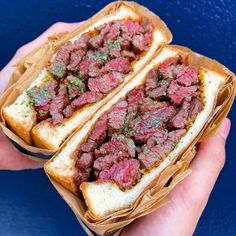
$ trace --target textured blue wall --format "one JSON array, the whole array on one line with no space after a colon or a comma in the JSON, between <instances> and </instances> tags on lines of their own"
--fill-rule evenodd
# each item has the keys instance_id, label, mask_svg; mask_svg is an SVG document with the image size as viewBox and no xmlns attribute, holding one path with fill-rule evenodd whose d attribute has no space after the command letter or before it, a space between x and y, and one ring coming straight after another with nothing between
<instances>
[{"instance_id":1,"label":"textured blue wall","mask_svg":"<svg viewBox=\"0 0 236 236\"><path fill-rule=\"evenodd\" d=\"M0 171L0 235L21 235L25 236L52 235L85 235L70 209L63 201L49 183L42 170L17 172ZM137 1L149 8L157 14L166 22L173 34L174 38L173 43L187 46L198 52L218 60L236 73L236 0L196 0L188 1L162 0L152 1ZM33 39L45 30L52 24L58 21L73 22L84 20L95 13L109 2L104 0L97 1L93 0L42 1L36 0L7 1L1 0L0 5L1 18L0 23L0 69L10 60L17 48ZM216 185L196 231L195 235L202 236L208 235L221 236L227 236L236 235L236 191L234 181L236 177L236 160L235 155L236 135L236 103L232 109L229 116L233 122L231 133L227 145L227 161L224 169Z\"/></svg>"}]
</instances>

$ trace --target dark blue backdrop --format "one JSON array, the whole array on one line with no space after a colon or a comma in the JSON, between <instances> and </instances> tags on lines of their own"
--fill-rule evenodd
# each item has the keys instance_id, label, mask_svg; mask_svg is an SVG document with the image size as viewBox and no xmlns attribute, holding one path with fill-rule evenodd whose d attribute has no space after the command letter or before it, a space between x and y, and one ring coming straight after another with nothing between
<instances>
[{"instance_id":1,"label":"dark blue backdrop","mask_svg":"<svg viewBox=\"0 0 236 236\"><path fill-rule=\"evenodd\" d=\"M50 184L42 170L29 170L20 172L0 171L0 235L21 235L25 236L52 235L85 235L70 209L59 196ZM187 46L198 52L218 60L236 73L236 1L232 0L196 0L188 1L175 0L143 1L139 1L157 14L166 22L173 34L174 38L173 43ZM0 69L10 60L17 48L37 37L52 24L58 21L73 22L84 20L99 10L109 2L104 0L78 0L56 1L24 0L12 1L0 0L0 7L1 16L0 25ZM236 176L235 168L236 164L235 154L236 140L236 128L234 124L236 120L236 103L232 109L229 116L233 122L230 136L227 145L227 162L214 189L209 202L196 231L196 235L200 236L205 235L223 236L236 235L236 191L234 183Z\"/></svg>"}]
</instances>

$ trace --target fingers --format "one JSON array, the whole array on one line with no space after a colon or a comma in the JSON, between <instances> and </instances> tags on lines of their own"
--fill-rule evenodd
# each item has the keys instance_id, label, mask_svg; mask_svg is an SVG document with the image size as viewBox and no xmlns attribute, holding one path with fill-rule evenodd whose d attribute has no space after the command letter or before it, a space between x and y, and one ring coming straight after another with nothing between
<instances>
[{"instance_id":1,"label":"fingers","mask_svg":"<svg viewBox=\"0 0 236 236\"><path fill-rule=\"evenodd\" d=\"M78 27L83 22L75 23L67 23L59 22L54 24L42 34L41 35L31 42L26 44L17 50L17 51L14 56L8 64L4 67L0 73L1 86L0 87L0 96L5 89L5 88L11 76L11 75L15 69L13 66L20 58L25 56L28 53L45 42L46 40L47 42L48 37L58 33L67 31L71 31Z\"/></svg>"},{"instance_id":2,"label":"fingers","mask_svg":"<svg viewBox=\"0 0 236 236\"><path fill-rule=\"evenodd\" d=\"M191 165L192 173L186 180L186 185L190 186L191 192L192 204L199 203L204 207L207 202L208 198L213 187L219 174L223 167L225 162L225 142L230 130L230 120L226 118L223 122L219 130L216 134L200 144L197 155Z\"/></svg>"},{"instance_id":3,"label":"fingers","mask_svg":"<svg viewBox=\"0 0 236 236\"><path fill-rule=\"evenodd\" d=\"M24 56L35 48L39 46L46 41L47 41L48 37L62 32L71 31L78 27L83 22L74 23L70 23L58 22L54 24L43 33L35 39L32 41L24 45L20 48L17 51L11 62L15 63L18 59Z\"/></svg>"},{"instance_id":4,"label":"fingers","mask_svg":"<svg viewBox=\"0 0 236 236\"><path fill-rule=\"evenodd\" d=\"M23 154L14 147L12 143L8 140L1 130L0 131L0 170L16 170L29 169L33 169L42 167L45 162L46 161L38 161L29 159L26 155Z\"/></svg>"}]
</instances>

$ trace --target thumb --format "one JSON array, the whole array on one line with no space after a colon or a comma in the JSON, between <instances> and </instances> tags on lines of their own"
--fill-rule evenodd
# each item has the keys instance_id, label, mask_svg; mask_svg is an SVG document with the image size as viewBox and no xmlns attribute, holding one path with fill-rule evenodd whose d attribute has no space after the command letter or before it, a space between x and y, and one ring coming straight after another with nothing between
<instances>
[{"instance_id":1,"label":"thumb","mask_svg":"<svg viewBox=\"0 0 236 236\"><path fill-rule=\"evenodd\" d=\"M224 165L225 161L225 145L227 137L229 133L231 124L230 120L227 117L222 123L219 130L215 135L200 143L197 154L190 167L192 169L192 173L186 178L174 192L181 192L182 200L184 200L187 209L193 220L195 226L199 218L206 205L211 192L218 177Z\"/></svg>"}]
</instances>

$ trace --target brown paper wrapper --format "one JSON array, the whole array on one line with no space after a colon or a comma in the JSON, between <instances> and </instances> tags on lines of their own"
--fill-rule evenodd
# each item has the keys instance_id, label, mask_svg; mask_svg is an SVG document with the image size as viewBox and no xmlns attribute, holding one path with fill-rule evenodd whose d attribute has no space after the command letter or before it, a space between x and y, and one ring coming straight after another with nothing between
<instances>
[{"instance_id":1,"label":"brown paper wrapper","mask_svg":"<svg viewBox=\"0 0 236 236\"><path fill-rule=\"evenodd\" d=\"M155 28L157 28L162 32L164 37L167 45L172 39L172 36L170 32L164 22L157 16L151 12L147 9L134 2L117 1L108 5L99 12L85 22L72 32L66 32L50 37L47 42L43 44L37 48L33 50L27 55L18 61L15 65L16 69L13 73L8 85L8 87L0 99L0 125L3 131L14 144L22 151L29 155L37 156L43 158L47 158L52 155L58 150L51 150L40 148L35 147L28 144L26 142L16 135L7 127L4 119L2 113L3 108L13 103L20 94L26 89L27 89L41 71L47 64L55 53L59 47L69 40L82 32L92 25L100 19L106 16L115 12L123 5L124 5L133 10L141 17L144 16L150 19L153 23Z\"/></svg>"},{"instance_id":2,"label":"brown paper wrapper","mask_svg":"<svg viewBox=\"0 0 236 236\"><path fill-rule=\"evenodd\" d=\"M215 108L203 127L194 140L180 153L172 161L168 167L163 170L159 176L146 187L130 208L118 211L105 217L99 218L96 217L89 212L86 205L83 200L66 189L54 180L48 176L51 182L62 197L72 209L80 223L88 235L120 235L124 227L136 219L152 212L169 202L167 196L173 188L187 176L191 173L189 166L196 153L196 144L207 138L215 133L224 119L227 115L233 102L236 92L236 80L235 75L222 65L214 60L208 58L195 53L188 48L172 45L174 46L167 46L179 52L183 59L187 61L189 65L194 67L198 70L212 70L224 76L225 80L219 91L215 104Z\"/></svg>"}]
</instances>

